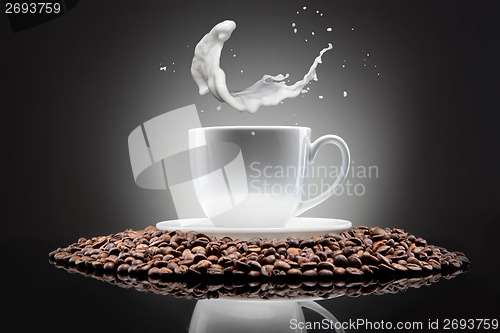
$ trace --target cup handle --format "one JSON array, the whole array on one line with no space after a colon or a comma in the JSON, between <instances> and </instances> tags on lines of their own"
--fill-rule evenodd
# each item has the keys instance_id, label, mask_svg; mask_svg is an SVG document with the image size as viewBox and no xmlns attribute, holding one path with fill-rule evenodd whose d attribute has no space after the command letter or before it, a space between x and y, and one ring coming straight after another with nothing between
<instances>
[{"instance_id":1,"label":"cup handle","mask_svg":"<svg viewBox=\"0 0 500 333\"><path fill-rule=\"evenodd\" d=\"M300 203L294 215L297 216L321 203L334 194L338 186L341 185L347 176L350 164L350 154L349 149L345 141L341 137L334 135L324 135L313 142L310 146L309 164L313 162L319 149L327 144L334 144L340 149L342 157L342 161L340 173L332 185L325 191L315 197L311 198Z\"/></svg>"},{"instance_id":2,"label":"cup handle","mask_svg":"<svg viewBox=\"0 0 500 333\"><path fill-rule=\"evenodd\" d=\"M331 327L335 327L335 323L339 322L338 321L338 319L325 308L313 301L303 301L299 302L300 306L307 308L321 315L325 318L329 320L330 320L330 322L334 323ZM343 328L341 326L337 328L335 328L336 333L337 332L345 332Z\"/></svg>"}]
</instances>

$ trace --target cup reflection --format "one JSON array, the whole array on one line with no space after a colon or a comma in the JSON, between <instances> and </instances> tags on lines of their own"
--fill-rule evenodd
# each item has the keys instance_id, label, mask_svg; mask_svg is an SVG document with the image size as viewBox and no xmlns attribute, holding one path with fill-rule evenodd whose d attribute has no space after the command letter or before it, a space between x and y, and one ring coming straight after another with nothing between
<instances>
[{"instance_id":1,"label":"cup reflection","mask_svg":"<svg viewBox=\"0 0 500 333\"><path fill-rule=\"evenodd\" d=\"M239 332L237 333L254 332L307 332L307 327L302 308L307 308L323 316L324 318L321 323L325 323L329 327L334 328L338 320L325 308L313 301L299 301L247 300L211 299L207 299L198 301L193 312L189 329L189 333ZM340 327L335 332L345 332Z\"/></svg>"}]
</instances>

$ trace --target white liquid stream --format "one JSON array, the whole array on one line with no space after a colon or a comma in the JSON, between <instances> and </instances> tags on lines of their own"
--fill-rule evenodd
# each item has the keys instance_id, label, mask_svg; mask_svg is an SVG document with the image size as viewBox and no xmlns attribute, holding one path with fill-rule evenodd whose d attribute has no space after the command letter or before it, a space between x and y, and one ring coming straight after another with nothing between
<instances>
[{"instance_id":1,"label":"white liquid stream","mask_svg":"<svg viewBox=\"0 0 500 333\"><path fill-rule=\"evenodd\" d=\"M303 78L292 85L287 85L283 81L290 75L264 75L261 79L251 86L240 92L230 92L227 86L225 73L220 67L220 57L224 42L228 40L236 27L236 23L230 20L226 20L213 27L211 31L204 36L196 46L191 68L192 77L198 86L200 95L203 95L210 91L215 98L221 102L225 102L234 108L240 111L256 112L261 105L268 106L276 105L287 98L292 98L298 96L306 85L312 80L317 80L316 68L319 63L322 63L322 55L327 51L334 48L330 42L328 47L323 49L317 57L307 73Z\"/></svg>"}]
</instances>

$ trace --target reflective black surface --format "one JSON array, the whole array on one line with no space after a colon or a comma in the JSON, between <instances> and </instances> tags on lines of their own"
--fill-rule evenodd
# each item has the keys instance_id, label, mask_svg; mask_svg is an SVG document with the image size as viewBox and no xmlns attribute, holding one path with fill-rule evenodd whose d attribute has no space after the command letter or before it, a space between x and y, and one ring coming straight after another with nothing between
<instances>
[{"instance_id":1,"label":"reflective black surface","mask_svg":"<svg viewBox=\"0 0 500 333\"><path fill-rule=\"evenodd\" d=\"M342 136L351 146L353 159L360 165L378 165L380 177L369 181L364 197L338 197L320 206L310 216L345 218L357 225L400 227L425 238L431 243L465 253L471 262L469 271L454 278L393 294L346 297L317 301L341 322L352 320L424 322L447 319L499 319L498 301L500 297L498 251L500 166L498 152L498 89L499 65L497 4L489 1L350 2L238 1L156 1L124 2L80 1L70 12L47 23L13 34L6 15L0 15L2 115L3 214L0 247L2 255L1 288L4 307L1 318L5 331L64 332L187 332L197 300L126 289L54 267L48 261L48 252L84 237L109 234L128 228L143 228L163 219L176 218L169 193L139 190L133 181L127 147L127 135L141 123L167 111L194 103L205 108L202 125L245 124L282 125L289 116L319 135L334 132ZM217 22L230 18L241 24L232 39L239 63L233 63L228 52L223 65L239 90L269 72L291 70L298 77L327 39L310 46L295 38L290 44L278 36L294 37L291 24L302 6L322 8L335 32L331 40L335 48L319 70L320 81L312 88L315 95L285 105L278 111L262 110L253 117L226 109L217 114L215 100L197 96L197 89L188 72L194 44ZM379 71L362 72L363 55L367 48ZM176 74L162 75L160 63L176 62ZM318 322L322 317L304 308L306 319ZM352 71L342 72L343 59L349 60ZM325 96L321 105L315 97L320 94ZM283 54L291 56L288 61L281 61ZM244 79L238 76L244 65ZM345 89L349 98L341 97Z\"/></svg>"}]
</instances>

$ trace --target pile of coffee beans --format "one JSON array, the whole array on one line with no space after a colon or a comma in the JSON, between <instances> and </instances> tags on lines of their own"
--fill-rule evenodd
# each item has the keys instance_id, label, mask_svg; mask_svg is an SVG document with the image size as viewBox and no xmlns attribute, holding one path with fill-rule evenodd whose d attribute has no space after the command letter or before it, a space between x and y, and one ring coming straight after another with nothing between
<instances>
[{"instance_id":1,"label":"pile of coffee beans","mask_svg":"<svg viewBox=\"0 0 500 333\"><path fill-rule=\"evenodd\" d=\"M340 234L331 234L304 239L300 238L275 239L257 238L245 241L226 237L219 239L202 233L160 230L152 226L142 230L135 231L130 229L114 234L87 239L82 237L75 243L63 248L59 248L49 254L49 260L59 266L74 267L81 271L93 271L155 281L164 280L240 278L255 280L291 279L302 280L325 280L346 279L352 281L381 276L417 276L434 274L438 272L451 272L467 268L469 261L463 253L449 251L444 248L427 244L426 240L408 233L401 229L356 227Z\"/></svg>"}]
</instances>

